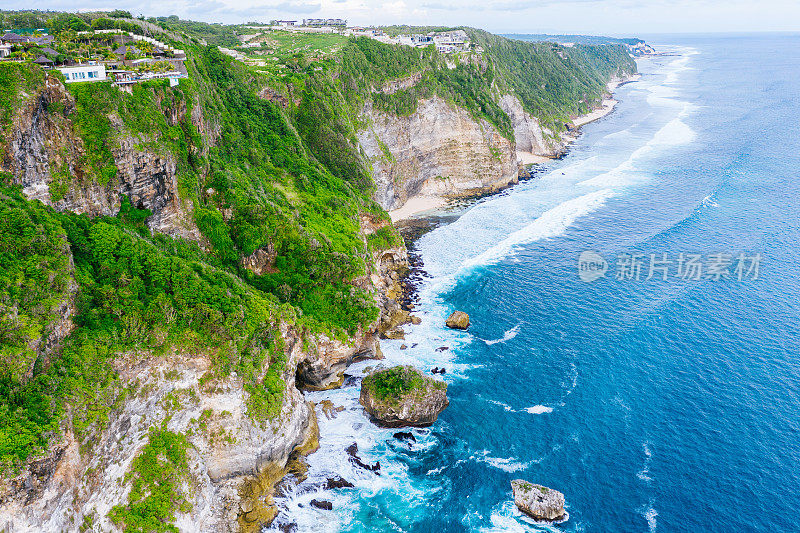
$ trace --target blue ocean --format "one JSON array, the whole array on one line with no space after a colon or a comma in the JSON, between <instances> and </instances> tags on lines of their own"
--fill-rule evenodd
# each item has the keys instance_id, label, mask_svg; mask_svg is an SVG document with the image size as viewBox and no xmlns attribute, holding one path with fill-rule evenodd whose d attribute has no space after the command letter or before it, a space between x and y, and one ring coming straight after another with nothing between
<instances>
[{"instance_id":1,"label":"blue ocean","mask_svg":"<svg viewBox=\"0 0 800 533\"><path fill-rule=\"evenodd\" d=\"M338 391L309 393L311 401L329 399L346 410L329 420L318 407L322 449L309 457L309 477L278 500L282 510L274 529L294 523L297 531L387 532L678 531L800 531L800 222L800 36L785 35L654 37L648 40L662 55L638 60L641 80L617 88L615 111L586 127L565 158L542 167L534 178L455 212L413 244L423 263L416 310L423 324L408 327L405 341L382 341L386 360L360 362L348 371L355 379L378 365L413 364L424 370L445 366L450 404L432 428L413 430L417 442L401 441L369 422L358 404L358 379ZM535 524L514 507L509 481L521 478L564 492L569 519L561 524ZM447 330L443 321L456 308L470 314L472 325L466 333ZM344 449L354 442L364 462L381 462L380 476L352 465ZM323 490L320 483L337 474L355 484L351 489ZM309 507L312 497L333 502L333 512Z\"/></svg>"}]
</instances>

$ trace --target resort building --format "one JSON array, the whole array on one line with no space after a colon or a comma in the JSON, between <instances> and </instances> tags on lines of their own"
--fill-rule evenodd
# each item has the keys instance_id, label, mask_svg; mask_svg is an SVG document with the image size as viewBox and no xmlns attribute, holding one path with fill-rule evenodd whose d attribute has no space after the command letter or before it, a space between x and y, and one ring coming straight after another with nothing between
<instances>
[{"instance_id":1,"label":"resort building","mask_svg":"<svg viewBox=\"0 0 800 533\"><path fill-rule=\"evenodd\" d=\"M344 27L348 24L346 20L336 18L338 19L303 19L303 26L316 27L325 26L340 27Z\"/></svg>"},{"instance_id":2,"label":"resort building","mask_svg":"<svg viewBox=\"0 0 800 533\"><path fill-rule=\"evenodd\" d=\"M65 76L65 81L69 83L75 82L96 81L104 81L107 79L105 65L99 64L94 65L82 65L66 67L59 67L58 70Z\"/></svg>"}]
</instances>

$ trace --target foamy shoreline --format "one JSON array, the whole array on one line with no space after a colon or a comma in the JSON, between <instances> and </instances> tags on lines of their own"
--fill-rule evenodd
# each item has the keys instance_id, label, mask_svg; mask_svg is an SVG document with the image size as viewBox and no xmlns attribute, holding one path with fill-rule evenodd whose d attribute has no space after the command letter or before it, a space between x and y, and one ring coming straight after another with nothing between
<instances>
[{"instance_id":1,"label":"foamy shoreline","mask_svg":"<svg viewBox=\"0 0 800 533\"><path fill-rule=\"evenodd\" d=\"M573 119L574 126L579 127L603 117L610 113L614 108L618 102L618 101L612 98L608 98L603 100L600 107L586 114L577 117ZM613 91L621 85L628 83L638 81L641 77L640 73L623 80L608 82L607 86L609 93L613 93Z\"/></svg>"},{"instance_id":2,"label":"foamy shoreline","mask_svg":"<svg viewBox=\"0 0 800 533\"><path fill-rule=\"evenodd\" d=\"M421 213L444 207L447 203L445 198L432 196L417 196L411 198L401 207L389 212L392 222L396 223L410 218ZM586 114L578 116L572 119L572 124L577 128L606 116L614 109L618 101L612 98L603 99L600 107ZM555 158L517 150L516 155L521 165L543 164L553 160ZM641 74L636 74L626 79L607 83L608 92L611 93L621 85L637 81L641 78Z\"/></svg>"}]
</instances>

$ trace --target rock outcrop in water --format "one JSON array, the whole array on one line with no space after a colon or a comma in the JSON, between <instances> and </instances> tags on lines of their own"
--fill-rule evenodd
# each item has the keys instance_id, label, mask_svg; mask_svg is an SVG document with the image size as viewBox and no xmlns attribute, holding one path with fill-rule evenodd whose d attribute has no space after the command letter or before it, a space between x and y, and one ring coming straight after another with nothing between
<instances>
[{"instance_id":1,"label":"rock outcrop in water","mask_svg":"<svg viewBox=\"0 0 800 533\"><path fill-rule=\"evenodd\" d=\"M447 328L464 330L468 329L470 322L469 316L467 313L460 311L455 311L450 315L446 321Z\"/></svg>"},{"instance_id":2,"label":"rock outcrop in water","mask_svg":"<svg viewBox=\"0 0 800 533\"><path fill-rule=\"evenodd\" d=\"M399 366L377 372L363 379L359 401L373 420L380 425L385 427L426 426L433 424L449 402L446 394L447 384L443 382L427 376L411 366Z\"/></svg>"},{"instance_id":3,"label":"rock outcrop in water","mask_svg":"<svg viewBox=\"0 0 800 533\"><path fill-rule=\"evenodd\" d=\"M558 521L562 520L567 516L564 507L565 499L562 493L552 489L525 481L525 480L518 479L511 482L515 504L522 512L537 520L550 521Z\"/></svg>"}]
</instances>

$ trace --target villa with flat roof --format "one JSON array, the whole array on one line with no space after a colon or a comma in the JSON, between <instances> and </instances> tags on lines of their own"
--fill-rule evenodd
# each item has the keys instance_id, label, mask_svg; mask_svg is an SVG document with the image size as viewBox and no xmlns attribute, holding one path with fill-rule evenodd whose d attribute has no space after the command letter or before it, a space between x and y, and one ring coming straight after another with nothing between
<instances>
[{"instance_id":1,"label":"villa with flat roof","mask_svg":"<svg viewBox=\"0 0 800 533\"><path fill-rule=\"evenodd\" d=\"M64 76L66 82L70 83L74 82L97 81L104 81L107 79L105 65L101 64L97 64L93 65L83 65L64 67L58 67L58 69Z\"/></svg>"}]
</instances>

